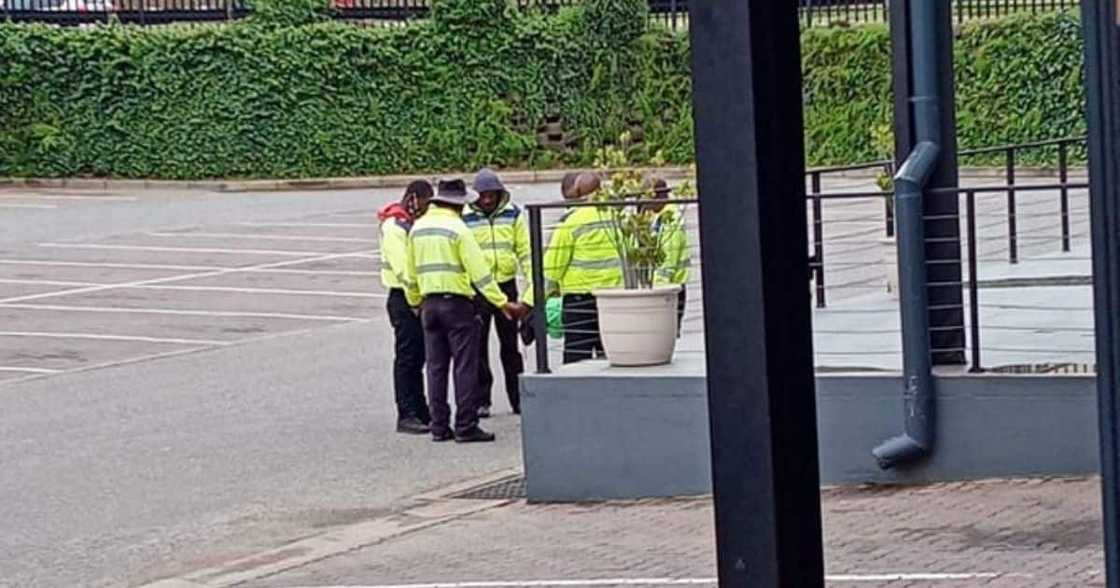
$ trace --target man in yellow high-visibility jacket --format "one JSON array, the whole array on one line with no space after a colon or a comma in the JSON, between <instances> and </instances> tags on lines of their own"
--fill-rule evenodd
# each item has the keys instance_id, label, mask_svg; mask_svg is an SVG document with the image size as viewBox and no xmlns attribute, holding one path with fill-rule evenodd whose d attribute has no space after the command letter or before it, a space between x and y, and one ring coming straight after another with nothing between
<instances>
[{"instance_id":1,"label":"man in yellow high-visibility jacket","mask_svg":"<svg viewBox=\"0 0 1120 588\"><path fill-rule=\"evenodd\" d=\"M528 220L522 209L512 202L510 194L498 175L489 169L483 169L476 174L473 187L479 198L466 209L462 219L473 232L500 288L511 300L518 300L517 274L519 269L529 284L523 300L528 305L532 306L531 265L531 253ZM519 330L517 321L508 319L479 295L477 299L482 324L480 352L480 385L483 397L480 418L490 417L494 378L489 361L489 334L492 322L497 334L507 396L514 414L520 414L519 378L525 368L518 341Z\"/></svg>"},{"instance_id":2,"label":"man in yellow high-visibility jacket","mask_svg":"<svg viewBox=\"0 0 1120 588\"><path fill-rule=\"evenodd\" d=\"M387 309L395 340L393 376L395 400L397 408L397 432L409 434L429 434L430 417L424 390L423 375L425 353L422 323L406 302L405 287L414 280L407 265L408 234L415 220L423 214L433 193L431 183L419 180L409 184L401 201L391 203L380 210L378 216L380 222L381 280L388 293Z\"/></svg>"},{"instance_id":3,"label":"man in yellow high-visibility jacket","mask_svg":"<svg viewBox=\"0 0 1120 588\"><path fill-rule=\"evenodd\" d=\"M687 300L686 287L689 277L689 269L691 265L691 255L688 237L681 210L674 206L663 203L650 206L658 214L655 229L664 257L655 273L654 284L660 286L677 285L681 288L678 294L678 333L681 328ZM666 181L660 178L653 178L654 199L664 200L671 198L671 190Z\"/></svg>"},{"instance_id":4,"label":"man in yellow high-visibility jacket","mask_svg":"<svg viewBox=\"0 0 1120 588\"><path fill-rule=\"evenodd\" d=\"M564 215L553 233L543 261L543 270L548 294L558 290L563 298L564 347L563 360L566 364L594 358L603 354L597 310L597 302L592 292L598 289L618 288L624 283L619 254L613 242L609 220L597 207L575 207ZM599 176L589 173L585 173L573 178L569 176L562 186L565 198L574 202L584 201L600 189Z\"/></svg>"},{"instance_id":5,"label":"man in yellow high-visibility jacket","mask_svg":"<svg viewBox=\"0 0 1120 588\"><path fill-rule=\"evenodd\" d=\"M499 289L474 236L461 217L463 207L469 200L466 184L461 180L440 181L430 209L413 226L409 235L408 264L415 281L405 291L412 307L419 307L424 330L432 436L434 441L481 442L493 441L496 437L478 426L478 409L481 401L478 360L481 330L474 299L476 289L492 304L511 318L518 318L525 313L525 306L512 301ZM448 403L448 376L453 366L454 373L456 412L453 428Z\"/></svg>"}]
</instances>

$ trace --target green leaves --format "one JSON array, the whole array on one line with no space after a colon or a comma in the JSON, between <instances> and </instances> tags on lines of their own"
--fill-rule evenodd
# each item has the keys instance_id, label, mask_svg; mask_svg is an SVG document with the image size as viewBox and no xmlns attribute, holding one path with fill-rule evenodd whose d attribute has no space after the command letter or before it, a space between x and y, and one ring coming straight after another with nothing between
<instances>
[{"instance_id":1,"label":"green leaves","mask_svg":"<svg viewBox=\"0 0 1120 588\"><path fill-rule=\"evenodd\" d=\"M467 171L488 165L510 167L592 165L599 150L630 130L635 134L626 156L643 165L660 152L667 164L688 164L694 157L688 35L646 23L646 0L590 0L552 15L533 8L519 12L504 0L435 0L432 19L397 27L358 26L326 19L328 0L256 0L251 21L215 26L166 26L145 28L117 25L80 29L0 23L0 176L86 175L186 179L218 177L299 177ZM958 36L956 61L960 145L968 147L1081 134L1085 131L1080 32L1076 16L1046 13L965 25ZM814 28L803 32L808 163L845 163L880 159L891 146L890 39L885 26ZM553 152L537 145L538 126L554 118L561 121L569 148ZM1025 164L1054 160L1053 152L1022 153Z\"/></svg>"}]
</instances>

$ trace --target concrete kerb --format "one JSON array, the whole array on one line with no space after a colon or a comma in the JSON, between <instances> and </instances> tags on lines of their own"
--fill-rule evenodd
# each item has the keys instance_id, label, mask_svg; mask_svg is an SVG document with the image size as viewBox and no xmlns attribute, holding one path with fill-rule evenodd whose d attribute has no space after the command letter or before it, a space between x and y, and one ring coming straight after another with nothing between
<instances>
[{"instance_id":1,"label":"concrete kerb","mask_svg":"<svg viewBox=\"0 0 1120 588\"><path fill-rule=\"evenodd\" d=\"M0 177L0 187L113 191L159 190L199 190L231 193L254 192L283 192L305 190L339 190L403 188L414 180L438 177L470 177L466 172L424 175L404 175L328 178L242 180L200 180L194 181L109 179L103 178L22 178ZM558 183L566 173L595 170L587 169L565 169L561 170L517 171L502 172L502 177L508 184ZM960 177L968 179L1004 178L1005 169L1001 167L968 167L960 169ZM685 167L639 168L643 173L654 173L670 180L679 180L692 177L692 169ZM1058 178L1057 168L1016 168L1017 178ZM874 179L879 172L878 168L840 172L829 172L828 177ZM1076 178L1086 175L1085 167L1069 169L1070 176Z\"/></svg>"},{"instance_id":2,"label":"concrete kerb","mask_svg":"<svg viewBox=\"0 0 1120 588\"><path fill-rule=\"evenodd\" d=\"M512 504L514 500L474 500L450 499L454 494L476 487L500 481L518 473L518 469L506 469L412 497L413 506L389 516L335 528L327 532L255 554L207 568L141 585L139 588L224 588L286 572L326 559L371 546L405 535L448 523L488 510Z\"/></svg>"}]
</instances>

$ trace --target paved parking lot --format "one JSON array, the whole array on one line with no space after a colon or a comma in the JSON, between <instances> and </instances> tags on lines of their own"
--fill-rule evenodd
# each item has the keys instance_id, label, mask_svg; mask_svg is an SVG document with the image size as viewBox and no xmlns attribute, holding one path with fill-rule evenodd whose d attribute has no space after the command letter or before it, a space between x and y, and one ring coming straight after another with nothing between
<instances>
[{"instance_id":1,"label":"paved parking lot","mask_svg":"<svg viewBox=\"0 0 1120 588\"><path fill-rule=\"evenodd\" d=\"M367 320L379 313L384 295L378 278L377 231L375 211L367 209L303 216L283 222L251 222L136 233L82 242L48 241L0 251L0 379L25 378L205 349L333 323Z\"/></svg>"}]
</instances>

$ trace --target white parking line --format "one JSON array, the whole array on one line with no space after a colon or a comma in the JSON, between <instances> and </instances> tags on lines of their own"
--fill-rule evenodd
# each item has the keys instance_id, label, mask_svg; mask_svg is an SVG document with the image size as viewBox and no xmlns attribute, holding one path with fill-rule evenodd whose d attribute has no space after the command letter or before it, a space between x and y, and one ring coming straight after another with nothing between
<instances>
[{"instance_id":1,"label":"white parking line","mask_svg":"<svg viewBox=\"0 0 1120 588\"><path fill-rule=\"evenodd\" d=\"M388 298L386 294L365 292L330 291L310 290L263 288L207 286L144 285L137 286L121 286L117 288L127 289L167 290L178 291L225 292L255 294L302 295L317 296L365 298L382 299Z\"/></svg>"},{"instance_id":2,"label":"white parking line","mask_svg":"<svg viewBox=\"0 0 1120 588\"><path fill-rule=\"evenodd\" d=\"M211 271L230 270L247 273L306 274L311 275L315 274L345 276L380 276L380 272L370 271L280 269L276 268L257 269L241 268L234 266L198 266L176 265L83 262L73 262L46 260L22 260L0 259L0 265L40 266L55 267L76 267L106 269L168 270L175 271ZM291 264L297 264L302 262L295 261Z\"/></svg>"},{"instance_id":3,"label":"white parking line","mask_svg":"<svg viewBox=\"0 0 1120 588\"><path fill-rule=\"evenodd\" d=\"M112 201L136 201L139 199L135 197L109 196L90 196L68 195L48 195L33 194L29 195L0 195L0 199L26 199L33 200L37 199L50 200L89 200Z\"/></svg>"},{"instance_id":4,"label":"white parking line","mask_svg":"<svg viewBox=\"0 0 1120 588\"><path fill-rule=\"evenodd\" d=\"M546 580L442 582L403 584L344 585L319 586L315 588L565 588L633 586L716 586L719 581L715 578L661 578L560 579ZM900 573L896 574L861 574L831 575L826 576L827 581L841 583L887 582L897 581L955 582L973 580L987 580L1005 577L1028 578L1032 576L1024 574L971 573Z\"/></svg>"},{"instance_id":5,"label":"white parking line","mask_svg":"<svg viewBox=\"0 0 1120 588\"><path fill-rule=\"evenodd\" d=\"M282 319L318 321L343 322L364 322L371 319L368 317L360 317L329 315L315 315L280 313L254 312L164 309L108 307L24 304L16 304L0 303L0 310L9 309L66 312L115 313L214 317L241 318Z\"/></svg>"},{"instance_id":6,"label":"white parking line","mask_svg":"<svg viewBox=\"0 0 1120 588\"><path fill-rule=\"evenodd\" d=\"M313 227L336 228L377 228L379 225L375 223L336 223L324 222L320 223L312 222L280 222L276 223L260 222L243 222L238 224L241 226L264 227L282 227L297 228L302 227L309 228Z\"/></svg>"},{"instance_id":7,"label":"white parking line","mask_svg":"<svg viewBox=\"0 0 1120 588\"><path fill-rule=\"evenodd\" d=\"M6 204L0 203L0 208L7 208L30 209L56 209L59 207L56 205L44 204Z\"/></svg>"},{"instance_id":8,"label":"white parking line","mask_svg":"<svg viewBox=\"0 0 1120 588\"><path fill-rule=\"evenodd\" d=\"M38 374L52 374L59 373L63 370L46 369L40 368L32 368L9 366L0 366L0 372L12 372Z\"/></svg>"},{"instance_id":9,"label":"white parking line","mask_svg":"<svg viewBox=\"0 0 1120 588\"><path fill-rule=\"evenodd\" d=\"M192 237L259 240L292 241L358 243L377 244L377 239L331 237L311 236L279 235L246 234L242 233L182 233L150 232L145 235L156 237Z\"/></svg>"},{"instance_id":10,"label":"white parking line","mask_svg":"<svg viewBox=\"0 0 1120 588\"><path fill-rule=\"evenodd\" d=\"M178 285L140 285L132 286L124 285L120 286L114 285L112 289L135 289L158 290L241 293L256 294L284 294L301 295L385 299L388 295L381 293L345 291L331 291L269 288ZM52 281L40 280L6 279L0 278L0 284L38 285L77 288L92 288L111 285L102 283Z\"/></svg>"},{"instance_id":11,"label":"white parking line","mask_svg":"<svg viewBox=\"0 0 1120 588\"><path fill-rule=\"evenodd\" d=\"M209 253L232 254L285 256L302 257L320 254L324 252L289 250L234 249L226 248L199 248L160 246L121 245L86 243L39 243L38 247L53 248L86 249L105 250L138 251L189 253Z\"/></svg>"},{"instance_id":12,"label":"white parking line","mask_svg":"<svg viewBox=\"0 0 1120 588\"><path fill-rule=\"evenodd\" d=\"M81 333L39 332L5 331L0 331L0 337L45 338L102 340L111 341L125 341L193 345L216 346L225 346L233 343L225 341L166 338L136 336Z\"/></svg>"},{"instance_id":13,"label":"white parking line","mask_svg":"<svg viewBox=\"0 0 1120 588\"><path fill-rule=\"evenodd\" d=\"M216 276L251 269L270 269L300 263L308 263L358 255L362 255L364 251L343 253L321 254L316 256L281 262L274 262L239 268L223 269L140 281L102 285L64 290L55 292L21 296L4 299L0 299L0 304L14 303L66 295L96 292L115 288L132 287L158 284L189 279Z\"/></svg>"}]
</instances>

